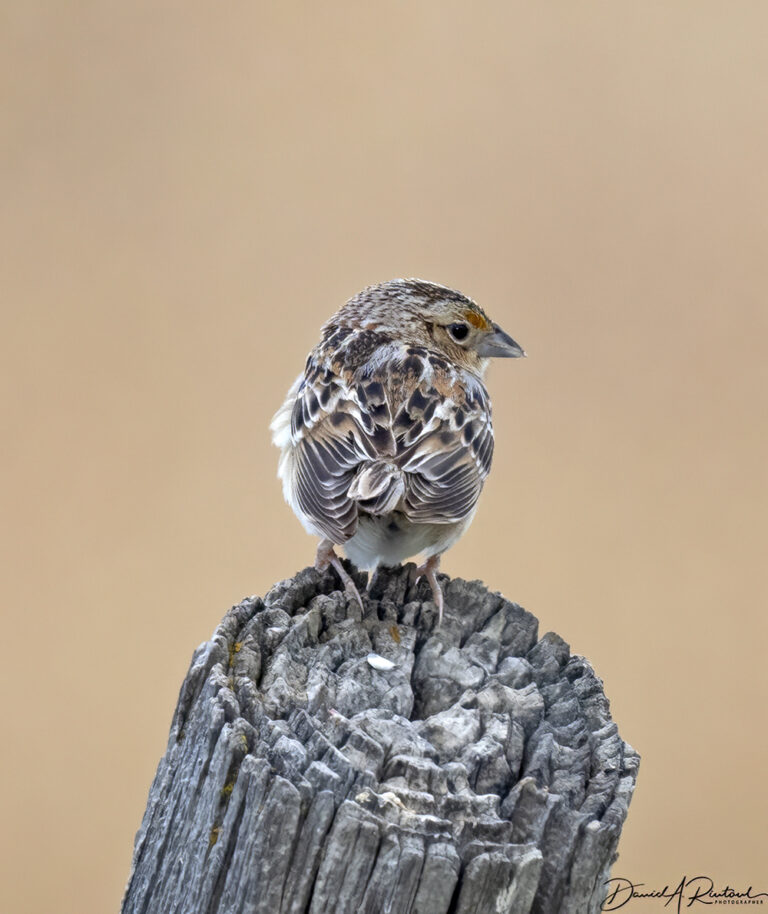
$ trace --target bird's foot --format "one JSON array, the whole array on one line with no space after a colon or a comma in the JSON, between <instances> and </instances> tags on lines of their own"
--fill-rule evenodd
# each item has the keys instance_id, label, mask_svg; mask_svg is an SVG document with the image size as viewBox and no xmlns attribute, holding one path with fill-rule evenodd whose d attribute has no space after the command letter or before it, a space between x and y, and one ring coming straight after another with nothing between
<instances>
[{"instance_id":1,"label":"bird's foot","mask_svg":"<svg viewBox=\"0 0 768 914\"><path fill-rule=\"evenodd\" d=\"M412 584L415 586L423 575L426 577L431 587L435 604L438 610L438 626L442 624L444 604L442 591L439 583L437 579L437 572L439 568L440 560L440 555L432 555L424 563L416 567L412 573Z\"/></svg>"},{"instance_id":2,"label":"bird's foot","mask_svg":"<svg viewBox=\"0 0 768 914\"><path fill-rule=\"evenodd\" d=\"M344 587L344 592L348 597L356 600L362 612L364 612L363 602L359 592L354 582L343 566L334 548L334 544L329 540L322 540L318 546L315 563L316 571L325 572L329 566L333 567L339 576Z\"/></svg>"}]
</instances>

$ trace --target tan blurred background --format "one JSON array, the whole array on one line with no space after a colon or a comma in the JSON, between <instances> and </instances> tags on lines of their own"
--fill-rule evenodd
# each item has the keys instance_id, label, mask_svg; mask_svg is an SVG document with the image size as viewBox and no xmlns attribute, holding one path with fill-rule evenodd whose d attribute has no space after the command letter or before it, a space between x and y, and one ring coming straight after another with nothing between
<instances>
[{"instance_id":1,"label":"tan blurred background","mask_svg":"<svg viewBox=\"0 0 768 914\"><path fill-rule=\"evenodd\" d=\"M282 500L266 426L326 319L350 294L375 281L412 274L454 286L475 297L529 351L528 361L493 365L489 378L497 431L496 461L474 527L443 563L449 573L480 579L524 605L591 660L606 686L621 733L643 756L640 780L613 872L655 887L704 872L720 883L768 889L766 861L766 513L768 509L768 400L766 268L768 233L768 8L760 2L450 3L345 4L4 2L0 13L2 398L3 732L0 909L9 912L115 912L129 868L132 845L188 660L231 604L310 563L314 547ZM661 910L661 904L634 902L627 911Z\"/></svg>"}]
</instances>

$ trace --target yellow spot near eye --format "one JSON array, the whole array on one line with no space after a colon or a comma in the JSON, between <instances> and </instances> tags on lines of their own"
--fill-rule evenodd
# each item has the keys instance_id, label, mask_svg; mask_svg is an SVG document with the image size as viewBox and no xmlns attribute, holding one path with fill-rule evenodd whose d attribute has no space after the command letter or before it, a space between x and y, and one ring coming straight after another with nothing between
<instances>
[{"instance_id":1,"label":"yellow spot near eye","mask_svg":"<svg viewBox=\"0 0 768 914\"><path fill-rule=\"evenodd\" d=\"M481 314L472 310L466 310L463 314L464 319L472 326L477 329L484 330L491 330L491 323Z\"/></svg>"}]
</instances>

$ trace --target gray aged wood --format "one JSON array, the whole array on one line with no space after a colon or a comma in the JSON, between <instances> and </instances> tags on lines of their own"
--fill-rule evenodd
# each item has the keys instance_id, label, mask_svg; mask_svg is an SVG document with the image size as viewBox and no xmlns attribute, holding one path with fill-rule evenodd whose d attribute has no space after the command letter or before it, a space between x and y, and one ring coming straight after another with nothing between
<instances>
[{"instance_id":1,"label":"gray aged wood","mask_svg":"<svg viewBox=\"0 0 768 914\"><path fill-rule=\"evenodd\" d=\"M443 577L447 616L439 629L427 585L410 586L409 567L380 570L362 615L357 604L338 591L336 575L308 569L275 586L263 600L251 597L229 611L211 639L196 651L181 692L165 756L159 764L135 846L132 870L123 902L123 914L349 914L387 912L394 914L588 914L598 911L636 779L639 757L619 736L600 682L585 658L570 655L568 645L554 633L539 639L534 616L477 583ZM393 669L379 669L374 653L395 663Z\"/></svg>"}]
</instances>

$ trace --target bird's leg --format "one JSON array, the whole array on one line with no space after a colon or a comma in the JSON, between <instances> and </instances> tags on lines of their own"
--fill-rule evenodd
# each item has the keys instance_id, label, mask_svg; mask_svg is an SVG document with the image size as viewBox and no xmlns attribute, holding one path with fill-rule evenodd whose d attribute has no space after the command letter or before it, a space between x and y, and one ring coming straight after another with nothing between
<instances>
[{"instance_id":1,"label":"bird's leg","mask_svg":"<svg viewBox=\"0 0 768 914\"><path fill-rule=\"evenodd\" d=\"M444 604L443 596L441 588L437 578L437 572L439 568L440 560L440 554L431 556L422 564L415 569L413 573L413 585L417 584L422 575L426 577L432 589L434 601L438 609L438 627L442 623Z\"/></svg>"},{"instance_id":2,"label":"bird's leg","mask_svg":"<svg viewBox=\"0 0 768 914\"><path fill-rule=\"evenodd\" d=\"M355 598L364 613L364 609L361 597L354 582L344 568L334 549L334 543L328 539L324 539L319 543L316 555L315 566L316 570L323 573L329 566L333 566L340 578L344 586L344 590L348 597Z\"/></svg>"},{"instance_id":3,"label":"bird's leg","mask_svg":"<svg viewBox=\"0 0 768 914\"><path fill-rule=\"evenodd\" d=\"M372 587L378 571L378 566L370 570L368 574L368 580L366 586L366 593L370 594Z\"/></svg>"}]
</instances>

